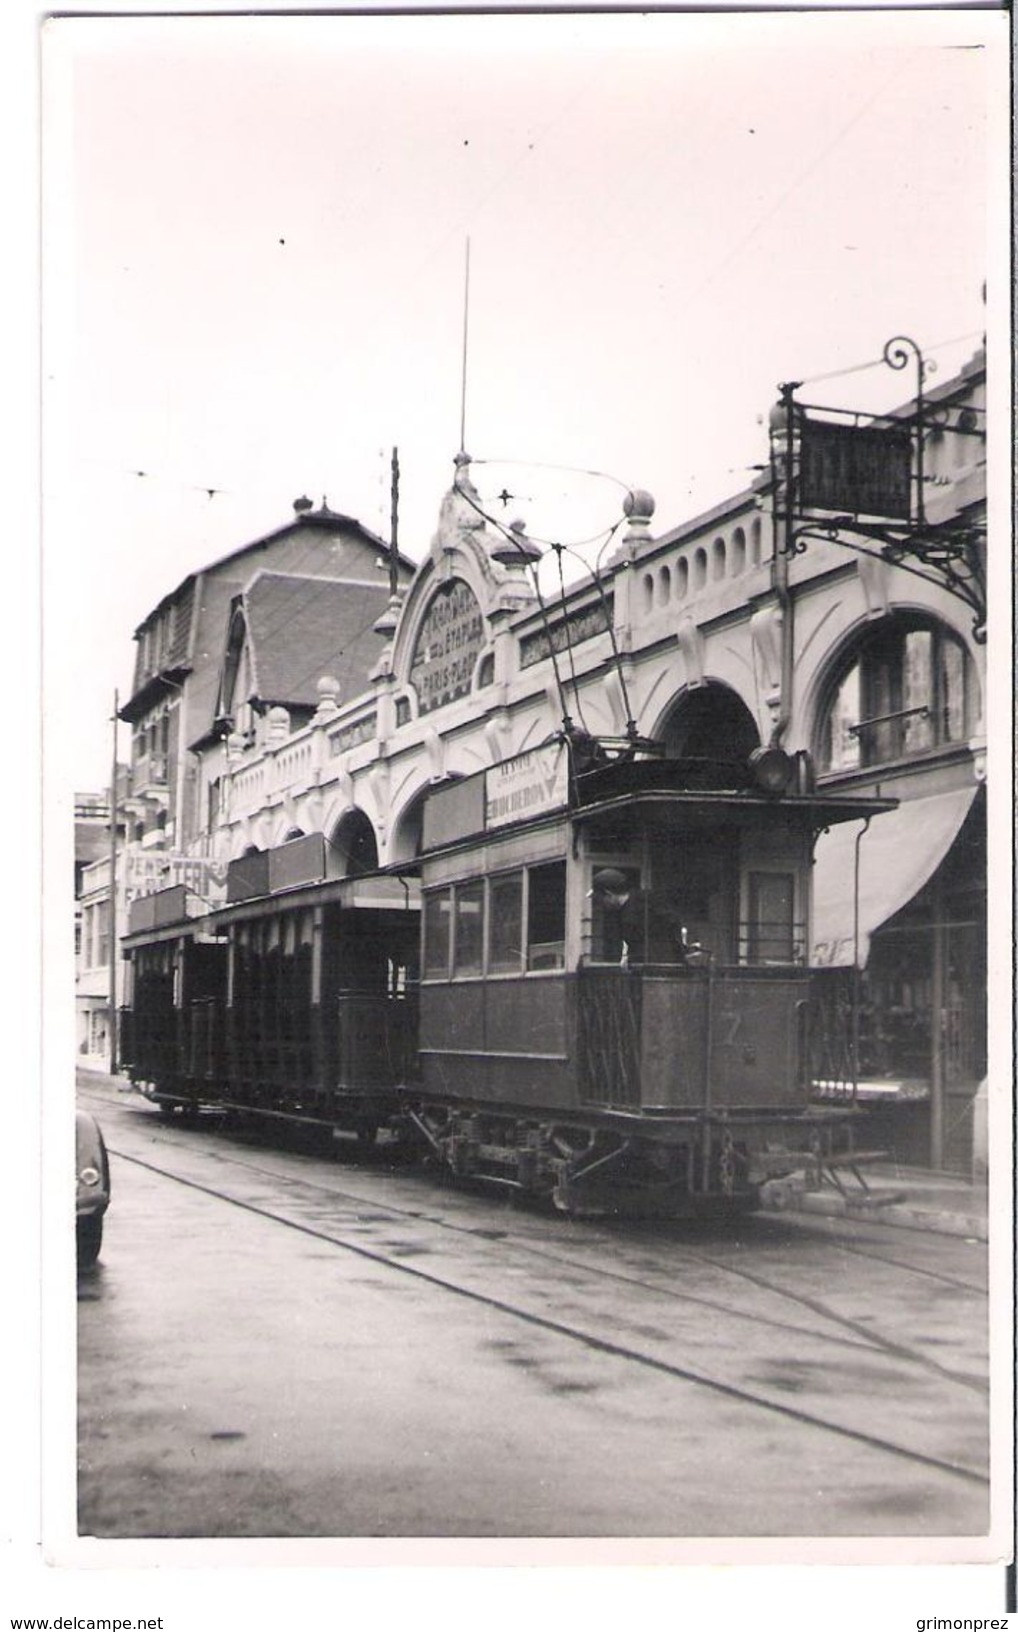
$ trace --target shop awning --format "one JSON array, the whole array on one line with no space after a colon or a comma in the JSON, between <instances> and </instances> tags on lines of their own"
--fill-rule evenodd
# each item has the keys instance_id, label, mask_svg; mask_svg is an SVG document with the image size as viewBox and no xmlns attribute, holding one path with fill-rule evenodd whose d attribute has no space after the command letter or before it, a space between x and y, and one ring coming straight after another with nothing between
<instances>
[{"instance_id":1,"label":"shop awning","mask_svg":"<svg viewBox=\"0 0 1018 1632\"><path fill-rule=\"evenodd\" d=\"M858 966L865 967L871 935L910 901L929 880L947 854L974 800L976 788L968 787L902 803L897 809L875 816L859 842ZM855 960L855 845L863 824L851 821L820 834L816 845L813 884L813 938L810 962L817 966L850 967Z\"/></svg>"}]
</instances>

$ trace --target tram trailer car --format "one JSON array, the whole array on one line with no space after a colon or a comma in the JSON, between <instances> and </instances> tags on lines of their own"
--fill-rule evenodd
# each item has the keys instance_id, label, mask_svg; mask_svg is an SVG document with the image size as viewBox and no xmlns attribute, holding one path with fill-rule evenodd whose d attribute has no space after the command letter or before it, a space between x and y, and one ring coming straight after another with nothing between
<instances>
[{"instance_id":1,"label":"tram trailer car","mask_svg":"<svg viewBox=\"0 0 1018 1632\"><path fill-rule=\"evenodd\" d=\"M133 903L123 948L128 961L130 1002L121 1015L122 1066L142 1093L168 1115L217 1108L242 1123L297 1122L324 1126L373 1142L379 1125L397 1115L416 1068L416 999L419 920L416 881L389 876L331 878L337 859L319 833L253 853L229 865L226 906L200 916L188 916L184 889L167 890Z\"/></svg>"},{"instance_id":2,"label":"tram trailer car","mask_svg":"<svg viewBox=\"0 0 1018 1632\"><path fill-rule=\"evenodd\" d=\"M331 853L319 834L231 864L227 905L201 921L181 922L180 901L147 909L167 922L133 930L124 943L134 970L129 1073L164 1109L216 1104L236 1115L315 1122L373 1137L378 1125L414 1131L451 1171L539 1196L570 1212L731 1213L754 1207L764 1178L833 1160L853 1138L851 990L807 967L812 849L817 833L837 822L872 817L894 802L814 793L803 757L760 749L747 767L584 752L563 737L487 770L437 787L426 802L417 879L390 873L330 880Z\"/></svg>"}]
</instances>

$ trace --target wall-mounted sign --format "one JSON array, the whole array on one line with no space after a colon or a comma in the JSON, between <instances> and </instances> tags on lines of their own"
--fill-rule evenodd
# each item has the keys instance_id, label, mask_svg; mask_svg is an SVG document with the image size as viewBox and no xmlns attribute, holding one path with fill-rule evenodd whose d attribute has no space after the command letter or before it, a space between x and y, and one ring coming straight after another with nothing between
<instances>
[{"instance_id":1,"label":"wall-mounted sign","mask_svg":"<svg viewBox=\"0 0 1018 1632\"><path fill-rule=\"evenodd\" d=\"M568 761L564 744L550 744L500 763L485 772L485 828L491 829L566 806L568 794Z\"/></svg>"},{"instance_id":2,"label":"wall-mounted sign","mask_svg":"<svg viewBox=\"0 0 1018 1632\"><path fill-rule=\"evenodd\" d=\"M225 899L227 865L209 860L165 852L140 853L128 851L126 855L126 894L129 901L179 886L199 896L211 905L220 905Z\"/></svg>"},{"instance_id":3,"label":"wall-mounted sign","mask_svg":"<svg viewBox=\"0 0 1018 1632\"><path fill-rule=\"evenodd\" d=\"M801 420L801 461L799 485L799 507L908 520L911 513L912 440L909 428L892 426L854 426L815 420L804 415Z\"/></svg>"},{"instance_id":4,"label":"wall-mounted sign","mask_svg":"<svg viewBox=\"0 0 1018 1632\"><path fill-rule=\"evenodd\" d=\"M376 715L372 713L336 731L329 736L329 747L333 757L374 738L377 727Z\"/></svg>"},{"instance_id":5,"label":"wall-mounted sign","mask_svg":"<svg viewBox=\"0 0 1018 1632\"><path fill-rule=\"evenodd\" d=\"M468 585L460 579L454 579L434 595L419 629L410 664L410 680L417 692L419 712L424 714L469 692L475 664L485 642L485 626L479 603Z\"/></svg>"},{"instance_id":6,"label":"wall-mounted sign","mask_svg":"<svg viewBox=\"0 0 1018 1632\"><path fill-rule=\"evenodd\" d=\"M609 595L605 603L597 602L551 625L549 631L543 628L523 637L520 642L520 667L525 668L546 657L551 649L557 653L608 630L613 602Z\"/></svg>"}]
</instances>

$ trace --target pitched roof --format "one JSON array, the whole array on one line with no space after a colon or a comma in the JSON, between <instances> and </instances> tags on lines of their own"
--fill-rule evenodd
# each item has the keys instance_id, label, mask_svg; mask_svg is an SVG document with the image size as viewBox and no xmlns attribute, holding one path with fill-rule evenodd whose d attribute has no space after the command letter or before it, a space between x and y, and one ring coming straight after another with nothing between
<instances>
[{"instance_id":1,"label":"pitched roof","mask_svg":"<svg viewBox=\"0 0 1018 1632\"><path fill-rule=\"evenodd\" d=\"M390 546L356 518L330 509L324 499L318 510L299 511L292 519L266 533L235 547L190 573L152 609L138 625L135 631L135 639L171 604L193 593L195 582L200 576L218 573L223 568L237 564L247 555L302 532L345 534L372 547L382 561L388 562ZM400 551L396 551L402 574L411 575L415 569L415 563Z\"/></svg>"},{"instance_id":2,"label":"pitched roof","mask_svg":"<svg viewBox=\"0 0 1018 1632\"><path fill-rule=\"evenodd\" d=\"M339 679L343 699L355 697L368 688L370 674L384 643L371 627L388 602L387 583L383 578L375 585L355 580L315 578L262 572L252 579L243 596L256 696L262 703L312 707L318 703L317 682L326 673Z\"/></svg>"}]
</instances>

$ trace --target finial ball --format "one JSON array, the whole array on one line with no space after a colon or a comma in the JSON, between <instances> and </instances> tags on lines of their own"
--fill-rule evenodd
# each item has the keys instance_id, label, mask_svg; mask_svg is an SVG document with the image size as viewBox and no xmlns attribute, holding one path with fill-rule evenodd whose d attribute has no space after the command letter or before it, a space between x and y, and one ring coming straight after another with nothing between
<instances>
[{"instance_id":1,"label":"finial ball","mask_svg":"<svg viewBox=\"0 0 1018 1632\"><path fill-rule=\"evenodd\" d=\"M645 489L634 489L627 493L623 505L623 509L626 516L631 519L635 518L649 520L653 515L656 507L654 498Z\"/></svg>"}]
</instances>

